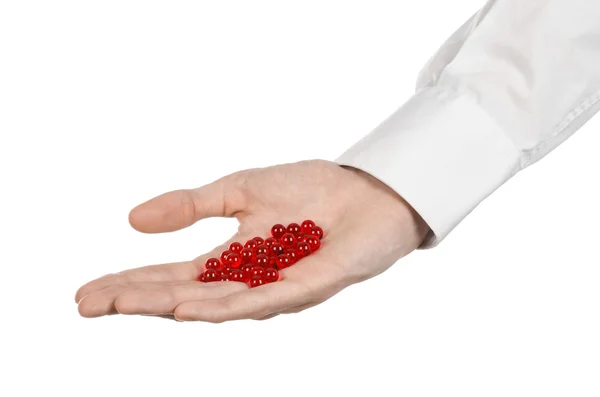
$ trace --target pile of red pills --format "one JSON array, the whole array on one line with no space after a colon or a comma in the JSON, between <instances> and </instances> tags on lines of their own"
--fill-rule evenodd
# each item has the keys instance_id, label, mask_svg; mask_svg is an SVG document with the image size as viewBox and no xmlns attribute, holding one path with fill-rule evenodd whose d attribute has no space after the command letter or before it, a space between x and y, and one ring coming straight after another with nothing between
<instances>
[{"instance_id":1,"label":"pile of red pills","mask_svg":"<svg viewBox=\"0 0 600 397\"><path fill-rule=\"evenodd\" d=\"M274 225L271 229L271 237L266 238L256 237L247 241L244 245L238 242L231 243L228 250L223 251L219 258L209 258L205 264L205 270L197 279L202 282L229 281L245 282L252 288L279 280L279 271L290 266L319 249L321 245L320 240L324 237L323 229L315 224L312 220L305 220L302 224L292 223L286 227L280 224Z\"/></svg>"}]
</instances>

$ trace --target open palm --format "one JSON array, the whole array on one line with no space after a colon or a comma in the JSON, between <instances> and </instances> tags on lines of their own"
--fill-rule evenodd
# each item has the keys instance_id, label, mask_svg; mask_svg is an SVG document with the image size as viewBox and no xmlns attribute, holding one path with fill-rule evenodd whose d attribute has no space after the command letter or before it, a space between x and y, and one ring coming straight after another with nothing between
<instances>
[{"instance_id":1,"label":"open palm","mask_svg":"<svg viewBox=\"0 0 600 397\"><path fill-rule=\"evenodd\" d=\"M85 284L77 291L76 298L81 316L92 317L115 313L130 314L172 315L179 320L196 320L216 322L247 318L260 319L283 313L297 312L322 302L348 286L379 274L420 244L428 230L424 222L402 198L378 180L361 171L344 168L327 161L306 161L297 163L237 172L198 189L173 191L157 197L135 208L130 215L130 223L137 230L147 233L171 232L189 226L202 219L210 217L236 217L240 223L237 234L221 246L191 261L143 267L105 276ZM326 232L322 247L318 252L281 271L281 281L252 289L239 282L200 283L196 279L203 269L205 260L225 250L231 241L243 242L255 236L264 236L273 224L295 222L313 218Z\"/></svg>"}]
</instances>

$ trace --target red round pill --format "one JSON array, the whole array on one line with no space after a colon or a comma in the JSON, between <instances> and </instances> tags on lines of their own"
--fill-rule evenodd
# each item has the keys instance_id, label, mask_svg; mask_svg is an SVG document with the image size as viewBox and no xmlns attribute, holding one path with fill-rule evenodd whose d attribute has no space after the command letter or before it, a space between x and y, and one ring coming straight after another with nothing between
<instances>
[{"instance_id":1,"label":"red round pill","mask_svg":"<svg viewBox=\"0 0 600 397\"><path fill-rule=\"evenodd\" d=\"M273 243L269 248L269 256L278 256L284 253L285 247L280 243Z\"/></svg>"},{"instance_id":2,"label":"red round pill","mask_svg":"<svg viewBox=\"0 0 600 397\"><path fill-rule=\"evenodd\" d=\"M240 282L244 282L244 275L242 271L240 270L233 270L230 275L229 278L230 281Z\"/></svg>"},{"instance_id":3,"label":"red round pill","mask_svg":"<svg viewBox=\"0 0 600 397\"><path fill-rule=\"evenodd\" d=\"M299 242L296 246L296 252L298 256L298 259L305 258L303 257L310 255L311 251L309 244L305 242Z\"/></svg>"},{"instance_id":4,"label":"red round pill","mask_svg":"<svg viewBox=\"0 0 600 397\"><path fill-rule=\"evenodd\" d=\"M309 246L312 253L313 252L319 249L321 244L320 245L320 241L317 237L313 236L309 236L306 240L306 242Z\"/></svg>"},{"instance_id":5,"label":"red round pill","mask_svg":"<svg viewBox=\"0 0 600 397\"><path fill-rule=\"evenodd\" d=\"M248 283L249 287L252 288L258 287L265 284L265 281L261 278L252 278Z\"/></svg>"},{"instance_id":6,"label":"red round pill","mask_svg":"<svg viewBox=\"0 0 600 397\"><path fill-rule=\"evenodd\" d=\"M265 270L264 279L267 282L274 282L278 280L279 276L277 269L273 268L269 268Z\"/></svg>"},{"instance_id":7,"label":"red round pill","mask_svg":"<svg viewBox=\"0 0 600 397\"><path fill-rule=\"evenodd\" d=\"M295 246L296 242L296 238L294 234L288 232L283 235L280 240L282 245L286 248L291 248Z\"/></svg>"},{"instance_id":8,"label":"red round pill","mask_svg":"<svg viewBox=\"0 0 600 397\"><path fill-rule=\"evenodd\" d=\"M230 267L235 269L239 268L242 262L242 260L240 254L235 252L232 252L227 255L225 262L226 265Z\"/></svg>"},{"instance_id":9,"label":"red round pill","mask_svg":"<svg viewBox=\"0 0 600 397\"><path fill-rule=\"evenodd\" d=\"M229 247L229 251L234 252L240 252L244 247L241 243L237 242L232 242Z\"/></svg>"},{"instance_id":10,"label":"red round pill","mask_svg":"<svg viewBox=\"0 0 600 397\"><path fill-rule=\"evenodd\" d=\"M226 250L222 252L220 258L222 264L225 264L226 262L226 257L232 252L228 250Z\"/></svg>"},{"instance_id":11,"label":"red round pill","mask_svg":"<svg viewBox=\"0 0 600 397\"><path fill-rule=\"evenodd\" d=\"M266 255L262 254L258 255L257 255L253 258L252 265L255 266L266 267L269 263L269 259Z\"/></svg>"},{"instance_id":12,"label":"red round pill","mask_svg":"<svg viewBox=\"0 0 600 397\"><path fill-rule=\"evenodd\" d=\"M287 227L286 229L287 233L292 233L290 234L297 235L301 230L301 226L296 223L290 223Z\"/></svg>"},{"instance_id":13,"label":"red round pill","mask_svg":"<svg viewBox=\"0 0 600 397\"><path fill-rule=\"evenodd\" d=\"M265 272L265 271L264 267L260 266L254 266L252 269L252 277L260 277L262 278Z\"/></svg>"},{"instance_id":14,"label":"red round pill","mask_svg":"<svg viewBox=\"0 0 600 397\"><path fill-rule=\"evenodd\" d=\"M255 257L259 255L267 255L269 252L269 248L267 247L263 244L264 245L258 245L255 249L254 247L253 253L254 257Z\"/></svg>"},{"instance_id":15,"label":"red round pill","mask_svg":"<svg viewBox=\"0 0 600 397\"><path fill-rule=\"evenodd\" d=\"M282 254L277 257L276 262L278 269L284 269L290 266L291 265L289 256L286 254Z\"/></svg>"},{"instance_id":16,"label":"red round pill","mask_svg":"<svg viewBox=\"0 0 600 397\"><path fill-rule=\"evenodd\" d=\"M286 231L286 229L283 225L279 224L275 224L271 229L271 234L274 238L279 239L281 238Z\"/></svg>"},{"instance_id":17,"label":"red round pill","mask_svg":"<svg viewBox=\"0 0 600 397\"><path fill-rule=\"evenodd\" d=\"M286 249L284 253L287 254L290 259L290 264L292 264L296 263L299 258L297 254L297 253L296 249L292 248L288 248L290 249Z\"/></svg>"},{"instance_id":18,"label":"red round pill","mask_svg":"<svg viewBox=\"0 0 600 397\"><path fill-rule=\"evenodd\" d=\"M221 262L216 258L210 258L206 261L205 265L205 269L217 269L221 267Z\"/></svg>"},{"instance_id":19,"label":"red round pill","mask_svg":"<svg viewBox=\"0 0 600 397\"><path fill-rule=\"evenodd\" d=\"M209 282L220 281L220 273L218 270L212 269L207 269L204 274L205 278L205 282Z\"/></svg>"},{"instance_id":20,"label":"red round pill","mask_svg":"<svg viewBox=\"0 0 600 397\"><path fill-rule=\"evenodd\" d=\"M259 244L253 239L250 239L252 240L248 240L244 245L244 248L252 249L257 248L255 247Z\"/></svg>"},{"instance_id":21,"label":"red round pill","mask_svg":"<svg viewBox=\"0 0 600 397\"><path fill-rule=\"evenodd\" d=\"M324 235L323 229L321 227L317 226L314 226L311 231L311 235L312 235L320 239L322 239Z\"/></svg>"},{"instance_id":22,"label":"red round pill","mask_svg":"<svg viewBox=\"0 0 600 397\"><path fill-rule=\"evenodd\" d=\"M251 263L252 257L253 257L253 253L251 249L249 248L244 248L244 249L240 251L240 255L242 263L242 264Z\"/></svg>"},{"instance_id":23,"label":"red round pill","mask_svg":"<svg viewBox=\"0 0 600 397\"><path fill-rule=\"evenodd\" d=\"M273 244L278 242L278 240L277 239L273 237L269 237L264 241L264 245L268 247L269 247Z\"/></svg>"},{"instance_id":24,"label":"red round pill","mask_svg":"<svg viewBox=\"0 0 600 397\"><path fill-rule=\"evenodd\" d=\"M256 237L254 237L253 240L259 245L264 244L264 239L258 236Z\"/></svg>"}]
</instances>

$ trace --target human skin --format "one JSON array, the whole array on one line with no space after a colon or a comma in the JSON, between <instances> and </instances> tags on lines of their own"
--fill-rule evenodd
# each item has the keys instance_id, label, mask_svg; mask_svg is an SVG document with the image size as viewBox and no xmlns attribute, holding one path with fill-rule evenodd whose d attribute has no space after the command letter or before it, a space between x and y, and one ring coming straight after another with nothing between
<instances>
[{"instance_id":1,"label":"human skin","mask_svg":"<svg viewBox=\"0 0 600 397\"><path fill-rule=\"evenodd\" d=\"M202 219L210 217L236 217L239 222L238 232L229 241L192 261L142 267L104 276L82 286L76 294L79 312L83 317L95 317L110 314L170 315L181 321L197 321L220 322L239 319L262 319L285 313L295 313L321 303L346 287L378 275L419 246L429 230L422 218L396 193L380 181L360 170L342 167L332 162L315 160L237 172L197 189L173 191L151 199L132 210L129 219L133 228L144 233L172 232L189 226ZM218 255L233 241L243 242L255 236L264 236L273 224L297 222L306 219L315 220L325 231L321 249L291 267L281 270L281 281L251 289L239 282L199 283L197 279L207 258Z\"/></svg>"}]
</instances>

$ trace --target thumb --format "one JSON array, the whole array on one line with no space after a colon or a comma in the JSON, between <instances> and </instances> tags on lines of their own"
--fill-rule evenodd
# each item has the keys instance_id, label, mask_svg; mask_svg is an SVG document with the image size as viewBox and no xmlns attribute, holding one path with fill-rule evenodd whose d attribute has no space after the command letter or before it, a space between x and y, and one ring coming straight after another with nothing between
<instances>
[{"instance_id":1,"label":"thumb","mask_svg":"<svg viewBox=\"0 0 600 397\"><path fill-rule=\"evenodd\" d=\"M205 186L196 189L178 190L162 194L134 208L129 215L129 222L134 229L146 233L158 233L175 231L189 226L202 219L212 217L233 217L244 210L244 199L243 194L239 186L243 184L242 178L246 177L244 172L229 175Z\"/></svg>"}]
</instances>

